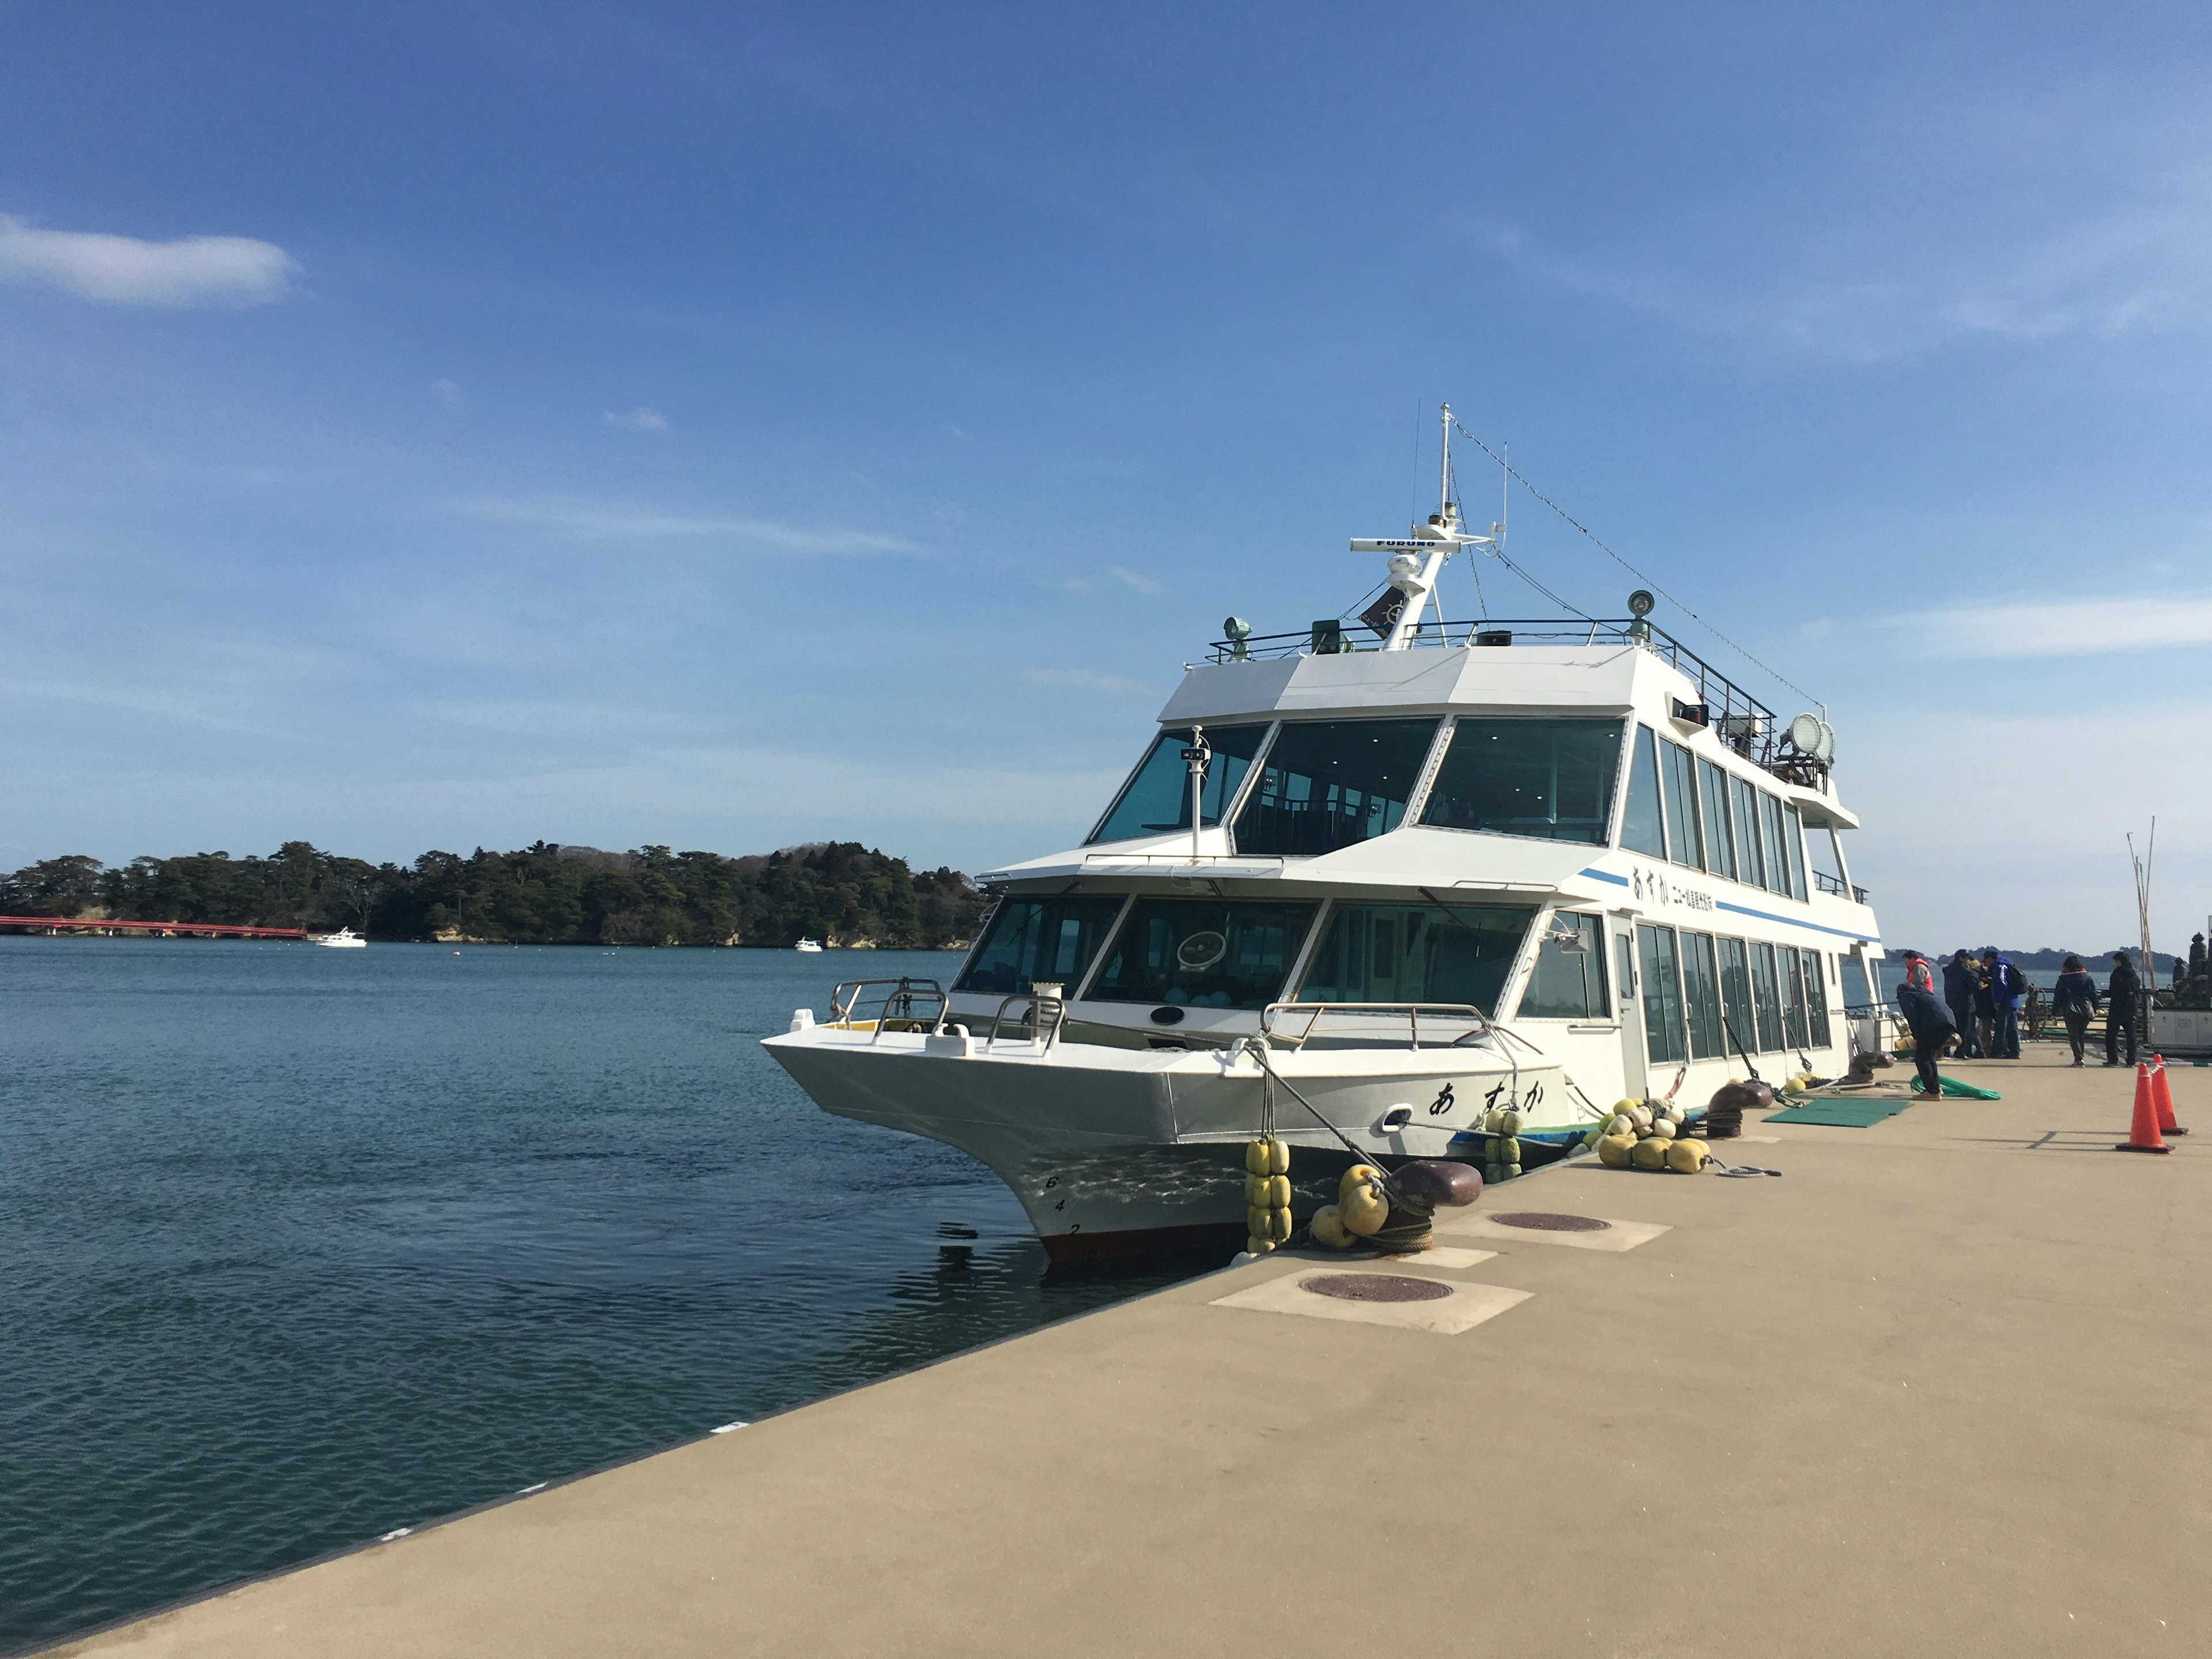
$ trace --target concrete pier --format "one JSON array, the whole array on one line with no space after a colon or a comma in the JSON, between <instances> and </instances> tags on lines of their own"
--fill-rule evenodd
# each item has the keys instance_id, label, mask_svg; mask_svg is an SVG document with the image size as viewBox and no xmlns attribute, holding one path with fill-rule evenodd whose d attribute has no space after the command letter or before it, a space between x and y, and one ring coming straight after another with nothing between
<instances>
[{"instance_id":1,"label":"concrete pier","mask_svg":"<svg viewBox=\"0 0 2212 1659\"><path fill-rule=\"evenodd\" d=\"M1297 1289L1322 1263L1281 1259L1206 1278L744 1429L63 1646L69 1654L404 1659L413 1656L1049 1655L2179 1655L2211 1650L2212 1071L2172 1074L2181 1121L2199 1129L2166 1158L2123 1155L2133 1073L2063 1069L2045 1049L2022 1062L1948 1067L2004 1099L1923 1103L1868 1130L1750 1124L1721 1156L1784 1172L1743 1181L1607 1170L1583 1159L1485 1195L1483 1214L1540 1210L1641 1224L1577 1235L1468 1225L1444 1239L1451 1255L1379 1269L1453 1286L1441 1300L1363 1305Z\"/></svg>"}]
</instances>

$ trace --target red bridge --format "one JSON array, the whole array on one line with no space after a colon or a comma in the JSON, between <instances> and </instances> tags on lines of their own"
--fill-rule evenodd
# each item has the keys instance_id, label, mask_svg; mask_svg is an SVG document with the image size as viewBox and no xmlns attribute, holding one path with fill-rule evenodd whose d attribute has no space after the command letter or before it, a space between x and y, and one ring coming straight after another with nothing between
<instances>
[{"instance_id":1,"label":"red bridge","mask_svg":"<svg viewBox=\"0 0 2212 1659\"><path fill-rule=\"evenodd\" d=\"M308 937L304 929L264 927L199 922L123 921L0 915L0 928L57 934L71 933L113 933L182 937L244 938L303 940Z\"/></svg>"}]
</instances>

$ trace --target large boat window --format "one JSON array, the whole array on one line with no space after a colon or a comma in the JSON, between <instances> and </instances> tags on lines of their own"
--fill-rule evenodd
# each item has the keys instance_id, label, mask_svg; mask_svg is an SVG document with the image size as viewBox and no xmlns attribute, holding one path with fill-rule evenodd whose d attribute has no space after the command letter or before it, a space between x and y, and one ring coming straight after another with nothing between
<instances>
[{"instance_id":1,"label":"large boat window","mask_svg":"<svg viewBox=\"0 0 2212 1659\"><path fill-rule=\"evenodd\" d=\"M1785 805L1784 836L1792 874L1795 896L1801 900L1809 900L1811 890L1808 878L1805 842L1802 822L1799 809L1794 802Z\"/></svg>"},{"instance_id":2,"label":"large boat window","mask_svg":"<svg viewBox=\"0 0 2212 1659\"><path fill-rule=\"evenodd\" d=\"M1728 1057L1724 1033L1721 1020L1719 972L1713 935L1686 931L1680 935L1686 1006L1692 1058L1701 1060Z\"/></svg>"},{"instance_id":3,"label":"large boat window","mask_svg":"<svg viewBox=\"0 0 2212 1659\"><path fill-rule=\"evenodd\" d=\"M1531 975L1518 1006L1520 1018L1604 1019L1613 1018L1605 982L1604 939L1601 921L1598 916L1558 911L1550 918L1539 947Z\"/></svg>"},{"instance_id":4,"label":"large boat window","mask_svg":"<svg viewBox=\"0 0 2212 1659\"><path fill-rule=\"evenodd\" d=\"M1583 720L1498 719L1459 719L1420 819L1431 826L1597 844L1606 842L1622 728L1619 721ZM1649 732L1640 727L1636 765L1639 779L1648 763Z\"/></svg>"},{"instance_id":5,"label":"large boat window","mask_svg":"<svg viewBox=\"0 0 2212 1659\"><path fill-rule=\"evenodd\" d=\"M1643 994L1642 1002L1648 1058L1654 1064L1683 1060L1685 1055L1681 999L1677 975L1676 938L1672 929L1638 924L1638 930Z\"/></svg>"},{"instance_id":6,"label":"large boat window","mask_svg":"<svg viewBox=\"0 0 2212 1659\"><path fill-rule=\"evenodd\" d=\"M1729 1049L1742 1055L1757 1051L1760 1045L1752 1012L1753 1003L1747 950L1744 940L1722 938L1717 941L1721 972L1723 1032Z\"/></svg>"},{"instance_id":7,"label":"large boat window","mask_svg":"<svg viewBox=\"0 0 2212 1659\"><path fill-rule=\"evenodd\" d=\"M1235 821L1236 845L1240 853L1291 855L1321 854L1363 842L1399 827L1433 739L1437 720L1298 721L1284 725L1268 755L1259 782Z\"/></svg>"},{"instance_id":8,"label":"large boat window","mask_svg":"<svg viewBox=\"0 0 2212 1659\"><path fill-rule=\"evenodd\" d=\"M1778 1051L1784 1047L1774 945L1764 943L1753 943L1751 946L1752 985L1758 1049L1762 1052Z\"/></svg>"},{"instance_id":9,"label":"large boat window","mask_svg":"<svg viewBox=\"0 0 2212 1659\"><path fill-rule=\"evenodd\" d=\"M1306 972L1297 1000L1310 1002L1419 1002L1471 1004L1491 1015L1519 951L1534 910L1516 907L1346 904L1335 906L1321 945Z\"/></svg>"},{"instance_id":10,"label":"large boat window","mask_svg":"<svg viewBox=\"0 0 2212 1659\"><path fill-rule=\"evenodd\" d=\"M1757 802L1760 794L1747 780L1733 776L1729 779L1738 866L1738 878L1747 884L1763 888L1766 885L1765 861L1762 854Z\"/></svg>"},{"instance_id":11,"label":"large boat window","mask_svg":"<svg viewBox=\"0 0 2212 1659\"><path fill-rule=\"evenodd\" d=\"M1662 738L1660 751L1668 836L1669 856L1674 862L1699 869L1707 868L1699 813L1695 758L1686 747Z\"/></svg>"},{"instance_id":12,"label":"large boat window","mask_svg":"<svg viewBox=\"0 0 2212 1659\"><path fill-rule=\"evenodd\" d=\"M1778 976L1785 1043L1788 1048L1801 1050L1808 1047L1804 989L1799 951L1790 947L1779 947Z\"/></svg>"},{"instance_id":13,"label":"large boat window","mask_svg":"<svg viewBox=\"0 0 2212 1659\"><path fill-rule=\"evenodd\" d=\"M1192 1006L1259 1010L1279 998L1285 977L1318 907L1313 903L1139 898L1113 943L1088 998L1103 1001L1182 1004Z\"/></svg>"},{"instance_id":14,"label":"large boat window","mask_svg":"<svg viewBox=\"0 0 2212 1659\"><path fill-rule=\"evenodd\" d=\"M999 906L975 953L953 988L955 991L1000 995L1027 992L1034 982L1062 982L1072 994L1125 902L1121 895L1073 895L1039 898L1008 898Z\"/></svg>"},{"instance_id":15,"label":"large boat window","mask_svg":"<svg viewBox=\"0 0 2212 1659\"><path fill-rule=\"evenodd\" d=\"M1736 878L1738 867L1735 842L1730 825L1728 774L1713 762L1699 760L1698 768L1707 856L1707 868L1716 874L1732 880Z\"/></svg>"},{"instance_id":16,"label":"large boat window","mask_svg":"<svg viewBox=\"0 0 2212 1659\"><path fill-rule=\"evenodd\" d=\"M1759 797L1767 852L1767 886L1771 890L1787 896L1802 896L1793 892L1791 866L1784 833L1785 823L1783 804L1778 798L1762 791Z\"/></svg>"},{"instance_id":17,"label":"large boat window","mask_svg":"<svg viewBox=\"0 0 2212 1659\"><path fill-rule=\"evenodd\" d=\"M1811 1048L1822 1050L1830 1046L1832 1037L1825 981L1822 954L1816 951L1801 951Z\"/></svg>"},{"instance_id":18,"label":"large boat window","mask_svg":"<svg viewBox=\"0 0 2212 1659\"><path fill-rule=\"evenodd\" d=\"M1091 839L1093 843L1190 830L1190 791L1188 769L1182 752L1191 743L1191 728L1177 727L1163 731ZM1201 820L1206 826L1218 823L1226 804L1232 800L1269 727L1265 723L1202 727L1205 738L1213 751L1201 790Z\"/></svg>"},{"instance_id":19,"label":"large boat window","mask_svg":"<svg viewBox=\"0 0 2212 1659\"><path fill-rule=\"evenodd\" d=\"M1638 725L1632 736L1632 757L1620 841L1621 848L1662 858L1666 856L1654 738L1651 729Z\"/></svg>"},{"instance_id":20,"label":"large boat window","mask_svg":"<svg viewBox=\"0 0 2212 1659\"><path fill-rule=\"evenodd\" d=\"M1874 1006L1866 963L1856 951L1842 956L1839 963L1839 988L1847 1010L1865 1010Z\"/></svg>"}]
</instances>

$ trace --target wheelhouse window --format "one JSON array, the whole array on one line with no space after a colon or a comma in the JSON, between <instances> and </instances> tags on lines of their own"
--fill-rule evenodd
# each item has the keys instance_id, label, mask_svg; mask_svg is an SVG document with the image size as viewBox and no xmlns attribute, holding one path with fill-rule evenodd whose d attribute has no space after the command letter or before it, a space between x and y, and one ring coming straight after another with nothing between
<instances>
[{"instance_id":1,"label":"wheelhouse window","mask_svg":"<svg viewBox=\"0 0 2212 1659\"><path fill-rule=\"evenodd\" d=\"M1727 1052L1721 1014L1719 972L1714 936L1686 931L1680 936L1686 1009L1692 1058L1701 1060L1726 1057Z\"/></svg>"},{"instance_id":2,"label":"wheelhouse window","mask_svg":"<svg viewBox=\"0 0 2212 1659\"><path fill-rule=\"evenodd\" d=\"M1026 992L1035 981L1061 981L1073 992L1091 963L1125 901L1121 895L1073 895L1039 898L1010 898L1003 902L994 915L976 951L953 988L954 991L1005 995Z\"/></svg>"},{"instance_id":3,"label":"wheelhouse window","mask_svg":"<svg viewBox=\"0 0 2212 1659\"><path fill-rule=\"evenodd\" d=\"M1414 1002L1471 1004L1491 1016L1520 950L1534 910L1517 907L1339 904L1334 908L1321 945L1304 977L1297 1000L1307 1002Z\"/></svg>"},{"instance_id":4,"label":"wheelhouse window","mask_svg":"<svg viewBox=\"0 0 2212 1659\"><path fill-rule=\"evenodd\" d=\"M1399 827L1433 740L1437 720L1300 721L1284 725L1268 754L1258 783L1235 820L1235 839L1239 852L1294 856L1326 854L1384 834Z\"/></svg>"},{"instance_id":5,"label":"wheelhouse window","mask_svg":"<svg viewBox=\"0 0 2212 1659\"><path fill-rule=\"evenodd\" d=\"M1666 854L1654 735L1650 729L1639 725L1632 734L1631 765L1620 842L1622 848L1664 858Z\"/></svg>"},{"instance_id":6,"label":"wheelhouse window","mask_svg":"<svg viewBox=\"0 0 2212 1659\"><path fill-rule=\"evenodd\" d=\"M1178 727L1163 731L1090 840L1095 843L1190 830L1191 788L1184 750L1192 742L1192 728ZM1226 805L1233 799L1268 730L1267 723L1203 726L1204 738L1212 752L1200 795L1203 825L1218 824Z\"/></svg>"},{"instance_id":7,"label":"wheelhouse window","mask_svg":"<svg viewBox=\"0 0 2212 1659\"><path fill-rule=\"evenodd\" d=\"M1672 930L1639 923L1637 928L1643 988L1643 1009L1648 1059L1655 1064L1685 1059L1682 1006L1678 975L1676 937Z\"/></svg>"},{"instance_id":8,"label":"wheelhouse window","mask_svg":"<svg viewBox=\"0 0 2212 1659\"><path fill-rule=\"evenodd\" d=\"M1582 720L1497 720L1462 718L1457 722L1420 819L1430 826L1602 845L1607 836L1622 726L1619 721Z\"/></svg>"},{"instance_id":9,"label":"wheelhouse window","mask_svg":"<svg viewBox=\"0 0 2212 1659\"><path fill-rule=\"evenodd\" d=\"M1519 1002L1518 1013L1523 1018L1607 1019L1613 1017L1605 981L1604 939L1601 917L1569 912L1555 912L1547 923L1529 980Z\"/></svg>"},{"instance_id":10,"label":"wheelhouse window","mask_svg":"<svg viewBox=\"0 0 2212 1659\"><path fill-rule=\"evenodd\" d=\"M1699 869L1707 868L1698 807L1696 759L1686 747L1663 738L1660 740L1660 757L1666 810L1669 857L1674 862Z\"/></svg>"},{"instance_id":11,"label":"wheelhouse window","mask_svg":"<svg viewBox=\"0 0 2212 1659\"><path fill-rule=\"evenodd\" d=\"M1287 972L1312 923L1316 904L1158 898L1140 898L1115 936L1088 998L1099 1001L1177 1004L1197 1007L1258 1010L1279 999Z\"/></svg>"},{"instance_id":12,"label":"wheelhouse window","mask_svg":"<svg viewBox=\"0 0 2212 1659\"><path fill-rule=\"evenodd\" d=\"M1738 864L1730 823L1728 773L1713 762L1700 760L1698 763L1708 868L1713 873L1732 880L1737 878Z\"/></svg>"}]
</instances>

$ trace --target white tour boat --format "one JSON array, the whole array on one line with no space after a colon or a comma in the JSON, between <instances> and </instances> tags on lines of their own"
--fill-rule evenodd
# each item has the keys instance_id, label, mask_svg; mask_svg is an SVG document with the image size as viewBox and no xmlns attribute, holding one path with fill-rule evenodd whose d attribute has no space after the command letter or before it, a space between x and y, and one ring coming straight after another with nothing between
<instances>
[{"instance_id":1,"label":"white tour boat","mask_svg":"<svg viewBox=\"0 0 2212 1659\"><path fill-rule=\"evenodd\" d=\"M367 942L363 937L356 934L349 927L342 927L337 933L316 938L313 942L319 946L331 948L365 948Z\"/></svg>"},{"instance_id":2,"label":"white tour boat","mask_svg":"<svg viewBox=\"0 0 2212 1659\"><path fill-rule=\"evenodd\" d=\"M1440 511L1403 540L1353 540L1352 550L1385 555L1389 581L1361 646L1334 619L1298 635L1256 637L1233 617L1206 662L1187 668L1144 755L1085 843L981 877L996 902L949 991L926 979L841 985L826 1023L804 1010L764 1046L826 1110L954 1144L986 1162L1018 1196L1055 1262L1096 1264L1239 1243L1244 1234L1242 1146L1268 1121L1291 1144L1297 1220L1330 1200L1352 1153L1387 1164L1437 1155L1482 1163L1484 1113L1494 1104L1522 1109L1524 1162L1556 1156L1624 1095L1698 1106L1729 1076L1842 1073L1855 1049L1871 1048L1878 930L1863 890L1850 885L1840 833L1857 827L1832 780L1833 733L1817 714L1778 725L1767 708L1645 620L1650 596L1633 596L1631 620L1446 623L1435 588L1454 550L1496 551L1502 532L1466 532L1450 486L1448 413Z\"/></svg>"},{"instance_id":3,"label":"white tour boat","mask_svg":"<svg viewBox=\"0 0 2212 1659\"><path fill-rule=\"evenodd\" d=\"M810 938L801 938L793 947L796 951L802 953L821 953L824 948L820 942Z\"/></svg>"}]
</instances>

